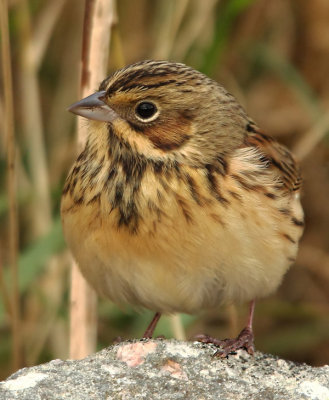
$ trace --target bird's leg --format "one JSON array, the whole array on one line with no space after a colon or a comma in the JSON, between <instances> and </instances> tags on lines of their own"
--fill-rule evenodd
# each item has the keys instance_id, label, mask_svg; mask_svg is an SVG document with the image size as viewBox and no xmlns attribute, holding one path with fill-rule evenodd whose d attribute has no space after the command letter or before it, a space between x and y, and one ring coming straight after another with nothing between
<instances>
[{"instance_id":1,"label":"bird's leg","mask_svg":"<svg viewBox=\"0 0 329 400\"><path fill-rule=\"evenodd\" d=\"M204 343L211 343L222 348L218 350L214 355L222 358L227 357L230 353L234 353L239 349L245 349L249 354L254 355L254 337L252 327L253 319L255 304L255 300L250 301L250 306L248 318L247 325L240 333L237 337L238 338L230 339L219 340L206 335L198 335L196 339Z\"/></svg>"},{"instance_id":2,"label":"bird's leg","mask_svg":"<svg viewBox=\"0 0 329 400\"><path fill-rule=\"evenodd\" d=\"M143 336L144 339L148 339L152 338L155 328L161 316L161 314L160 312L156 312L152 320L146 330Z\"/></svg>"}]
</instances>

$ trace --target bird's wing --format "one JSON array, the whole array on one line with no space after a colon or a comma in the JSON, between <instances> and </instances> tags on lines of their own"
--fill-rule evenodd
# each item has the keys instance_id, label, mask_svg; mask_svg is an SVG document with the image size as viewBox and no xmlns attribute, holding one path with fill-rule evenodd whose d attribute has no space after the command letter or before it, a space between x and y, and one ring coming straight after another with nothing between
<instances>
[{"instance_id":1,"label":"bird's wing","mask_svg":"<svg viewBox=\"0 0 329 400\"><path fill-rule=\"evenodd\" d=\"M291 192L294 191L298 191L301 187L302 183L302 179L299 166L288 149L284 146L280 144L273 138L262 133L256 125L252 121L247 128L248 134L246 138L246 145L256 147L261 153L264 158L264 162L268 163L270 168L274 168L282 180L283 184L287 191Z\"/></svg>"}]
</instances>

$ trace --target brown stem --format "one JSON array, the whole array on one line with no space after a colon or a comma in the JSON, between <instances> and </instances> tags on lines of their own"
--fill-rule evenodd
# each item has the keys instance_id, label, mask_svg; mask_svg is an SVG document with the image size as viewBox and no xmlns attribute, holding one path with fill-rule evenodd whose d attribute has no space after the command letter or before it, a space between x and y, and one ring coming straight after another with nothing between
<instances>
[{"instance_id":1,"label":"brown stem","mask_svg":"<svg viewBox=\"0 0 329 400\"><path fill-rule=\"evenodd\" d=\"M106 75L111 27L113 20L114 0L86 0L83 27L83 36L81 62L82 67L81 74L81 81L80 96L83 97L93 92ZM97 326L97 298L95 293L90 287L82 276L75 262L72 269L71 287L70 334L70 357L77 359L82 358L95 351L96 346ZM86 124L78 120L78 147L80 151L83 148L87 137L87 129Z\"/></svg>"}]
</instances>

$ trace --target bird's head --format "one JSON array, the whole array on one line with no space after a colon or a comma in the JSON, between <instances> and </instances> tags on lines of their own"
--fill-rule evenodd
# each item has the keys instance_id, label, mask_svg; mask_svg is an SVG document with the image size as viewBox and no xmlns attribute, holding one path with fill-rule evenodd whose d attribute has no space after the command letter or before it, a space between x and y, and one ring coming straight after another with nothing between
<instances>
[{"instance_id":1,"label":"bird's head","mask_svg":"<svg viewBox=\"0 0 329 400\"><path fill-rule=\"evenodd\" d=\"M211 162L212 158L226 153L240 145L243 140L248 119L244 111L234 98L221 86L203 74L183 64L160 61L142 61L119 70L114 73L102 82L97 92L70 106L69 111L97 122L92 124L91 128L96 124L110 125L111 129L119 139L129 144L131 148L147 157L157 159L169 158L194 164ZM90 135L97 134L97 129L90 129Z\"/></svg>"}]
</instances>

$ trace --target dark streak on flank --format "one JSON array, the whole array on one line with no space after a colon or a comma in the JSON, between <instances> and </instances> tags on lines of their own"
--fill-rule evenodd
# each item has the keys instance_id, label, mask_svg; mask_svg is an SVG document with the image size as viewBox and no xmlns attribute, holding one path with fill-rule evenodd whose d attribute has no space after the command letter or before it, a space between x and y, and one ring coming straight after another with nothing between
<instances>
[{"instance_id":1,"label":"dark streak on flank","mask_svg":"<svg viewBox=\"0 0 329 400\"><path fill-rule=\"evenodd\" d=\"M80 153L77 159L78 162L83 161L87 158L88 147L89 143L87 141L85 149Z\"/></svg>"},{"instance_id":2,"label":"dark streak on flank","mask_svg":"<svg viewBox=\"0 0 329 400\"><path fill-rule=\"evenodd\" d=\"M263 188L259 185L254 185L250 183L246 180L241 177L241 176L236 174L232 174L231 177L243 188L249 191L259 191Z\"/></svg>"},{"instance_id":3,"label":"dark streak on flank","mask_svg":"<svg viewBox=\"0 0 329 400\"><path fill-rule=\"evenodd\" d=\"M70 189L71 181L71 175L69 175L66 179L62 192L62 196L63 195L67 194Z\"/></svg>"},{"instance_id":4,"label":"dark streak on flank","mask_svg":"<svg viewBox=\"0 0 329 400\"><path fill-rule=\"evenodd\" d=\"M288 216L290 215L290 210L285 208L280 209L278 211L282 214Z\"/></svg>"},{"instance_id":5,"label":"dark streak on flank","mask_svg":"<svg viewBox=\"0 0 329 400\"><path fill-rule=\"evenodd\" d=\"M76 205L80 205L84 203L84 199L83 196L80 196L76 198L73 198L73 200Z\"/></svg>"},{"instance_id":6,"label":"dark streak on flank","mask_svg":"<svg viewBox=\"0 0 329 400\"><path fill-rule=\"evenodd\" d=\"M78 177L73 175L72 178L73 178L70 183L70 194L73 195L73 193L78 181Z\"/></svg>"},{"instance_id":7,"label":"dark streak on flank","mask_svg":"<svg viewBox=\"0 0 329 400\"><path fill-rule=\"evenodd\" d=\"M287 234L283 233L282 232L282 236L286 239L290 241L290 242L294 244L297 242L292 238L291 237L291 236Z\"/></svg>"},{"instance_id":8,"label":"dark streak on flank","mask_svg":"<svg viewBox=\"0 0 329 400\"><path fill-rule=\"evenodd\" d=\"M297 226L303 227L305 225L304 221L299 220L294 217L291 218L292 223L296 225Z\"/></svg>"},{"instance_id":9,"label":"dark streak on flank","mask_svg":"<svg viewBox=\"0 0 329 400\"><path fill-rule=\"evenodd\" d=\"M102 165L101 164L99 165L91 172L90 173L88 176L89 178L89 183L92 180L98 175L102 168Z\"/></svg>"},{"instance_id":10,"label":"dark streak on flank","mask_svg":"<svg viewBox=\"0 0 329 400\"><path fill-rule=\"evenodd\" d=\"M266 194L264 195L271 199L277 199L277 196L275 194L268 192L263 194Z\"/></svg>"},{"instance_id":11,"label":"dark streak on flank","mask_svg":"<svg viewBox=\"0 0 329 400\"><path fill-rule=\"evenodd\" d=\"M100 203L100 196L101 194L99 193L97 194L90 199L86 204L88 205L93 204L96 202Z\"/></svg>"},{"instance_id":12,"label":"dark streak on flank","mask_svg":"<svg viewBox=\"0 0 329 400\"><path fill-rule=\"evenodd\" d=\"M224 227L225 225L225 224L221 218L218 214L213 213L211 214L210 215L210 216L214 221L218 223Z\"/></svg>"}]
</instances>

